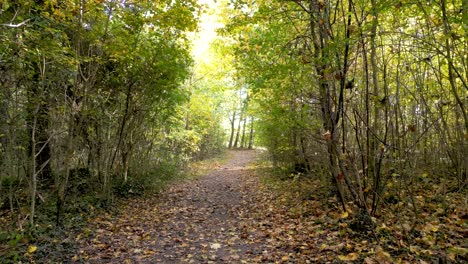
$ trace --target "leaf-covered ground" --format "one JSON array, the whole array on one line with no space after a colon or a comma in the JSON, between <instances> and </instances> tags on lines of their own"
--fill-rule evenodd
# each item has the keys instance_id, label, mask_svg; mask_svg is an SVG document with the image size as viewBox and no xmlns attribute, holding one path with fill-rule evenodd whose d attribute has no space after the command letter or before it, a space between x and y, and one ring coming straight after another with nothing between
<instances>
[{"instance_id":1,"label":"leaf-covered ground","mask_svg":"<svg viewBox=\"0 0 468 264\"><path fill-rule=\"evenodd\" d=\"M121 214L115 216L105 215L92 221L87 229L76 237L80 245L79 253L72 259L78 262L101 263L177 263L181 262L192 263L233 263L259 261L278 257L274 252L283 251L276 244L270 243L270 225L266 222L256 222L255 216L265 208L258 208L258 204L262 202L254 191L258 188L258 179L247 165L258 155L255 151L237 151L229 153L230 157L228 162L204 176L177 184L168 189L164 194L153 199L144 199L129 200ZM286 258L288 254L282 254L281 258ZM271 213L278 214L273 209Z\"/></svg>"},{"instance_id":2,"label":"leaf-covered ground","mask_svg":"<svg viewBox=\"0 0 468 264\"><path fill-rule=\"evenodd\" d=\"M299 177L283 180L274 176L267 163L259 161L260 151L231 151L223 164L213 162L199 166L196 179L188 179L174 184L161 194L148 197L133 198L118 202L113 213L94 214L81 230L65 233L66 240L39 237L34 243L25 241L24 257L31 263L243 263L419 263L464 263L468 262L467 247L466 197L461 193L450 193L445 198L445 205L433 200L430 188L420 188L415 197L420 216L416 219L406 200L395 203L386 203L378 219L371 219L373 229L360 228L360 222L365 221L355 212L341 212L327 182Z\"/></svg>"},{"instance_id":3,"label":"leaf-covered ground","mask_svg":"<svg viewBox=\"0 0 468 264\"><path fill-rule=\"evenodd\" d=\"M142 198L127 200L117 215L104 215L90 220L88 227L76 235L78 250L71 260L78 263L350 263L463 263L467 260L466 221L466 208L448 212L444 217L428 217L408 227L411 212L400 211L400 215L395 215L395 207L390 211L382 210L388 216L373 220L375 231L355 230L360 220L358 215L351 213L340 213L336 199L317 181L280 181L267 176L271 171L258 163L254 166L248 165L260 155L255 151L231 151L227 163L215 166L212 171L201 177L175 184L161 195L150 199Z\"/></svg>"}]
</instances>

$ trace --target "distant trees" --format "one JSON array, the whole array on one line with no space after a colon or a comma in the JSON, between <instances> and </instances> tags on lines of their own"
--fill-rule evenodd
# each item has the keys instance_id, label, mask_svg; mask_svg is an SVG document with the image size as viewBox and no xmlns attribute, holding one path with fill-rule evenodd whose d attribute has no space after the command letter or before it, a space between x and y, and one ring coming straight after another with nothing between
<instances>
[{"instance_id":1,"label":"distant trees","mask_svg":"<svg viewBox=\"0 0 468 264\"><path fill-rule=\"evenodd\" d=\"M467 188L467 158L466 93L467 89L466 36L462 21L463 17L462 1L449 1L445 0L424 2L388 1L335 1L301 0L296 1L275 1L267 3L255 1L238 2L233 6L229 24L226 28L226 34L235 35L238 44L232 51L235 57L237 72L244 77L253 99L262 110L256 112L259 141L268 148L276 166L291 171L296 164L307 163L311 175L331 177L343 207L350 202L368 214L375 215L387 194L403 194L396 186L401 186L409 196L411 183L429 170L456 189Z\"/></svg>"},{"instance_id":2,"label":"distant trees","mask_svg":"<svg viewBox=\"0 0 468 264\"><path fill-rule=\"evenodd\" d=\"M250 98L245 89L242 88L235 92L239 94L235 96L233 109L230 109L233 114L229 116L230 126L230 135L229 139L228 148L253 149L254 133L253 120L251 112L253 112L249 108L249 102ZM249 125L250 129L247 129Z\"/></svg>"}]
</instances>

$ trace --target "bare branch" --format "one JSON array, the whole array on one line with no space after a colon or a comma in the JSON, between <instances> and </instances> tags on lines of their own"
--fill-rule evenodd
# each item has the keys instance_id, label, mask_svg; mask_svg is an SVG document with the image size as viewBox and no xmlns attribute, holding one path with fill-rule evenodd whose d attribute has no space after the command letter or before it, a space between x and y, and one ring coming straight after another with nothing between
<instances>
[{"instance_id":1,"label":"bare branch","mask_svg":"<svg viewBox=\"0 0 468 264\"><path fill-rule=\"evenodd\" d=\"M30 19L28 19L20 23L16 24L8 23L10 24L0 24L2 26L14 28L18 28L25 25L26 24L30 21L32 20Z\"/></svg>"},{"instance_id":2,"label":"bare branch","mask_svg":"<svg viewBox=\"0 0 468 264\"><path fill-rule=\"evenodd\" d=\"M302 10L308 13L312 12L307 8L306 7L300 0L293 0L293 2L297 4Z\"/></svg>"}]
</instances>

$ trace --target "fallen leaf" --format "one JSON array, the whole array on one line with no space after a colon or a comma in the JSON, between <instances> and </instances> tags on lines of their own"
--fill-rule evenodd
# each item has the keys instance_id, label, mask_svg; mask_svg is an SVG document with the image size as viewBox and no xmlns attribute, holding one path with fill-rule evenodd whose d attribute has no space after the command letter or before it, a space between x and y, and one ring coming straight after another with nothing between
<instances>
[{"instance_id":1,"label":"fallen leaf","mask_svg":"<svg viewBox=\"0 0 468 264\"><path fill-rule=\"evenodd\" d=\"M28 247L28 251L27 252L31 254L37 251L37 246L33 245L31 245Z\"/></svg>"},{"instance_id":2,"label":"fallen leaf","mask_svg":"<svg viewBox=\"0 0 468 264\"><path fill-rule=\"evenodd\" d=\"M349 215L349 214L346 210L345 212L341 214L341 218L343 219L348 217Z\"/></svg>"},{"instance_id":3,"label":"fallen leaf","mask_svg":"<svg viewBox=\"0 0 468 264\"><path fill-rule=\"evenodd\" d=\"M213 249L215 249L216 250L221 248L221 244L219 243L212 243L211 245L210 243L210 248Z\"/></svg>"},{"instance_id":4,"label":"fallen leaf","mask_svg":"<svg viewBox=\"0 0 468 264\"><path fill-rule=\"evenodd\" d=\"M353 261L358 259L359 255L356 253L349 253L349 254L345 256L341 255L338 256L339 260L344 261Z\"/></svg>"},{"instance_id":5,"label":"fallen leaf","mask_svg":"<svg viewBox=\"0 0 468 264\"><path fill-rule=\"evenodd\" d=\"M436 224L435 226L430 223L427 223L425 227L423 229L424 231L429 232L437 232L439 228L438 224L437 226Z\"/></svg>"},{"instance_id":6,"label":"fallen leaf","mask_svg":"<svg viewBox=\"0 0 468 264\"><path fill-rule=\"evenodd\" d=\"M378 262L379 263L385 264L388 263L392 263L394 262L392 258L388 252L384 251L381 247L377 246L375 251L376 251L375 255Z\"/></svg>"},{"instance_id":7,"label":"fallen leaf","mask_svg":"<svg viewBox=\"0 0 468 264\"><path fill-rule=\"evenodd\" d=\"M451 247L446 250L450 253L457 255L463 256L468 255L468 250L467 248L457 247Z\"/></svg>"}]
</instances>

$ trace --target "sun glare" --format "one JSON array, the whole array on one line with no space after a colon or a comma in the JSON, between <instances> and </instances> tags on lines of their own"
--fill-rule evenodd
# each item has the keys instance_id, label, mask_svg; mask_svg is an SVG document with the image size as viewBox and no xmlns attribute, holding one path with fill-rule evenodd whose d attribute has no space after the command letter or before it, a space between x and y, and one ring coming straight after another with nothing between
<instances>
[{"instance_id":1,"label":"sun glare","mask_svg":"<svg viewBox=\"0 0 468 264\"><path fill-rule=\"evenodd\" d=\"M215 0L198 0L200 4L205 5L204 11L201 16L199 26L199 31L194 33L193 38L193 43L192 54L194 59L197 63L202 62L209 62L210 58L209 49L211 44L215 39L217 35L216 30L223 26L218 20L217 14L216 12L218 4Z\"/></svg>"}]
</instances>

